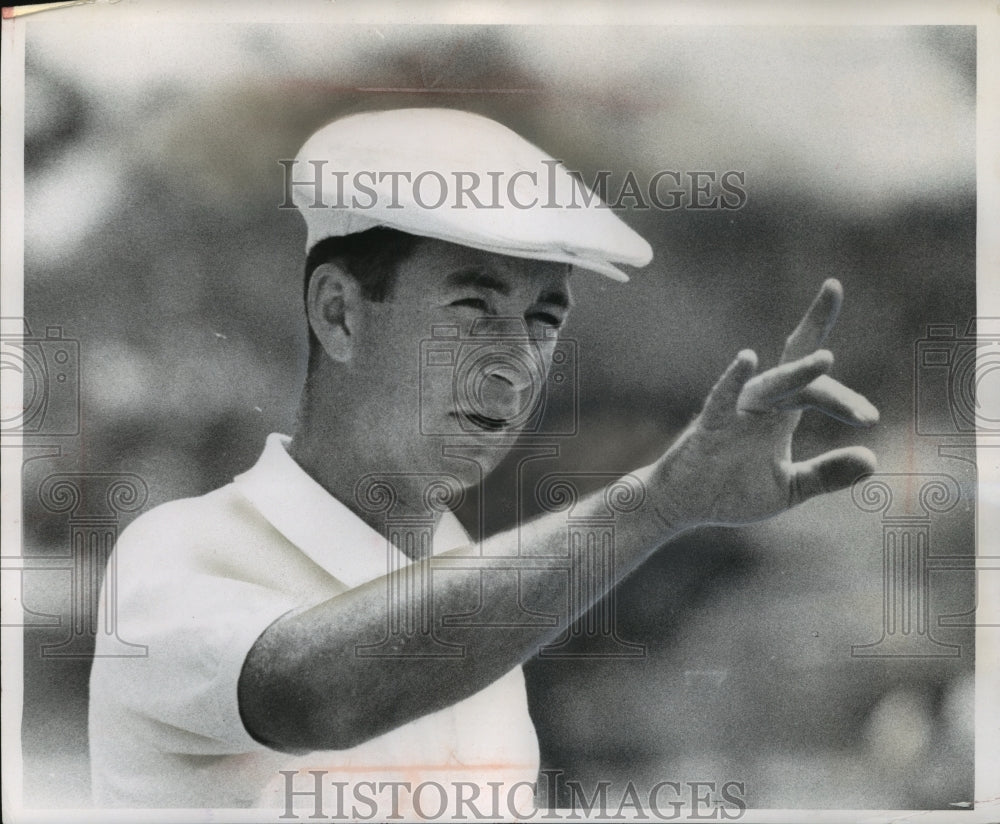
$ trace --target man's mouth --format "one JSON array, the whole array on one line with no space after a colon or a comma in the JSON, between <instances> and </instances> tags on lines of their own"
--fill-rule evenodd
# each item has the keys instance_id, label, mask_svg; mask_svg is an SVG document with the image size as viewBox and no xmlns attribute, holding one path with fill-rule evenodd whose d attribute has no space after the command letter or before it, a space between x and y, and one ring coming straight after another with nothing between
<instances>
[{"instance_id":1,"label":"man's mouth","mask_svg":"<svg viewBox=\"0 0 1000 824\"><path fill-rule=\"evenodd\" d=\"M496 432L502 431L509 426L510 421L503 418L495 418L482 415L472 412L461 413L464 418L485 431Z\"/></svg>"}]
</instances>

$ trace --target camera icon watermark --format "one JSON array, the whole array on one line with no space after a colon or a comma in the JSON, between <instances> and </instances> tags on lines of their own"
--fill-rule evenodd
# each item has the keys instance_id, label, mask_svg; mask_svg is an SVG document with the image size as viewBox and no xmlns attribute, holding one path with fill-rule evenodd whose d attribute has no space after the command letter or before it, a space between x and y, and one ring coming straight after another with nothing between
<instances>
[{"instance_id":1,"label":"camera icon watermark","mask_svg":"<svg viewBox=\"0 0 1000 824\"><path fill-rule=\"evenodd\" d=\"M914 398L915 430L918 435L946 437L979 435L984 436L1000 435L1000 317L972 318L961 335L955 324L933 324L928 326L926 337L916 342L914 372Z\"/></svg>"},{"instance_id":2,"label":"camera icon watermark","mask_svg":"<svg viewBox=\"0 0 1000 824\"><path fill-rule=\"evenodd\" d=\"M34 336L24 318L0 318L0 368L19 377L23 388L19 398L5 397L0 415L0 435L57 436L78 435L80 430L80 354L78 341L64 336L60 326L47 326L44 335Z\"/></svg>"},{"instance_id":3,"label":"camera icon watermark","mask_svg":"<svg viewBox=\"0 0 1000 824\"><path fill-rule=\"evenodd\" d=\"M477 435L508 435L572 436L578 432L578 367L576 341L559 339L557 330L546 330L542 338L531 337L523 318L476 318L466 335L458 324L433 325L430 337L420 343L420 432L425 435L446 436ZM567 402L569 414L555 418L545 414L550 404L550 392L559 392Z\"/></svg>"}]
</instances>

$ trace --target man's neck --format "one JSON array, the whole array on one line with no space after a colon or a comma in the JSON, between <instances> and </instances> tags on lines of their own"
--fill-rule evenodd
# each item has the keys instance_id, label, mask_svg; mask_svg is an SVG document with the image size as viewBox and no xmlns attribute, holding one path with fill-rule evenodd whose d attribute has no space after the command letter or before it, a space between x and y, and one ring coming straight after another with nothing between
<instances>
[{"instance_id":1,"label":"man's neck","mask_svg":"<svg viewBox=\"0 0 1000 824\"><path fill-rule=\"evenodd\" d=\"M392 471L372 472L371 455L357 453L359 440L347 433L325 430L320 432L300 422L293 434L288 450L290 457L331 495L346 506L375 531L388 535L393 522L430 522L436 527L445 510L426 506L429 477ZM409 555L423 555L421 551L405 547L398 547Z\"/></svg>"}]
</instances>

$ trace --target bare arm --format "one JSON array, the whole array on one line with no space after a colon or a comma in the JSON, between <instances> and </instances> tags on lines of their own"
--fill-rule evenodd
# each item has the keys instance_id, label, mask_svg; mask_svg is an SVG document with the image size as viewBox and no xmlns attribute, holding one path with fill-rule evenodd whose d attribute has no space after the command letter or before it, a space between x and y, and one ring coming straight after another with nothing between
<instances>
[{"instance_id":1,"label":"bare arm","mask_svg":"<svg viewBox=\"0 0 1000 824\"><path fill-rule=\"evenodd\" d=\"M434 556L428 563L448 573L433 575L433 607L435 616L463 613L481 598L484 611L476 618L487 624L511 624L520 616L503 614L507 605L517 605L519 596L541 612L562 616L558 626L502 629L449 627L436 620L433 634L443 642L459 644L465 649L462 658L420 657L425 639L417 632L400 641L399 657L358 655L355 646L384 637L387 620L387 587L383 577L274 624L263 634L248 657L240 684L240 704L248 729L262 741L280 749L305 750L347 748L476 693L537 652L538 647L555 639L569 621L566 608L567 553L565 520L554 514L521 527L521 541L532 546L533 557L516 559L517 533L504 533L483 542L483 554L526 563L519 576L501 569L473 569L468 555L455 551ZM633 511L616 523L616 570L623 577L675 532L653 518ZM602 496L596 495L579 505L596 513L604 512ZM406 577L420 574L418 562L395 573L402 588ZM420 585L411 581L409 591L420 597Z\"/></svg>"},{"instance_id":2,"label":"bare arm","mask_svg":"<svg viewBox=\"0 0 1000 824\"><path fill-rule=\"evenodd\" d=\"M462 613L481 593L485 623L505 624L504 605L517 604L519 591L537 610L562 616L557 626L472 630L435 624L438 639L465 647L461 658L357 655L357 644L383 635L387 619L386 578L382 578L276 622L258 640L247 657L239 685L240 709L249 732L272 747L291 751L348 748L476 693L551 642L578 616L566 613L566 568L575 562L566 550L566 519L554 513L483 542L484 556L505 556L522 565L519 576L500 570L474 568L462 552L437 555L430 563L451 571L434 577L433 615ZM842 300L839 283L828 281L787 343L780 365L756 376L756 355L742 351L712 390L700 415L658 461L632 474L644 485L644 504L619 516L615 526L615 584L681 531L702 524L740 524L769 517L815 495L840 489L874 467L874 455L860 447L837 450L797 464L791 460L791 441L803 408L813 407L853 425L872 425L878 413L865 399L828 377L833 355L818 348L834 323ZM606 512L602 491L578 503L575 515ZM400 586L420 571L420 563L394 573ZM518 539L531 548L531 557L513 558ZM403 645L423 643L418 633L399 641Z\"/></svg>"}]
</instances>

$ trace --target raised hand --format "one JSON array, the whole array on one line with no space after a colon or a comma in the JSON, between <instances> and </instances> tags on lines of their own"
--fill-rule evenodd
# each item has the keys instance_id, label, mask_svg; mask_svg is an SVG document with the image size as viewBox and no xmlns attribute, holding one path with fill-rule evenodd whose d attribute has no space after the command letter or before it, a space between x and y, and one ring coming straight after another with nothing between
<instances>
[{"instance_id":1,"label":"raised hand","mask_svg":"<svg viewBox=\"0 0 1000 824\"><path fill-rule=\"evenodd\" d=\"M757 375L757 355L748 349L740 352L710 392L701 413L652 469L652 480L659 490L657 511L671 527L705 524L739 524L764 519L818 495L848 487L858 476L873 471L877 460L871 450L858 446L834 450L804 461L792 461L792 439L804 409L813 408L853 426L870 427L878 421L878 410L862 396L828 376L834 355L820 347L832 328L841 308L843 293L839 281L828 279L794 331L787 339L779 365Z\"/></svg>"}]
</instances>

